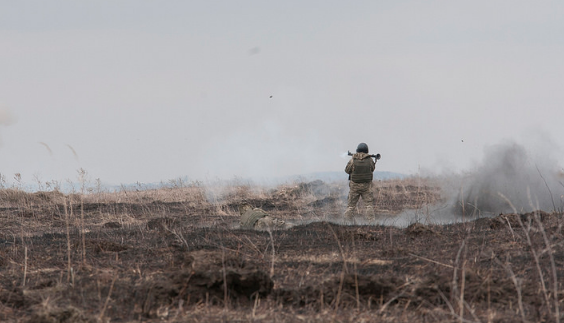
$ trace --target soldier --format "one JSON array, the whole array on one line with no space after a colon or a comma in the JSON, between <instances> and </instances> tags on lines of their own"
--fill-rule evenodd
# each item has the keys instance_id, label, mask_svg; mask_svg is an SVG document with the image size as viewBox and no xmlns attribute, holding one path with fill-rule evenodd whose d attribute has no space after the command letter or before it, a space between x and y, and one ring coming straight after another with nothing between
<instances>
[{"instance_id":1,"label":"soldier","mask_svg":"<svg viewBox=\"0 0 564 323\"><path fill-rule=\"evenodd\" d=\"M263 210L259 208L252 208L252 206L247 203L243 203L239 208L239 210L241 217L240 223L240 228L245 229L265 229L282 228L285 226L285 222L280 220L275 219L271 217Z\"/></svg>"},{"instance_id":2,"label":"soldier","mask_svg":"<svg viewBox=\"0 0 564 323\"><path fill-rule=\"evenodd\" d=\"M374 202L374 194L372 188L373 173L375 169L376 160L375 162L368 153L369 151L366 143L360 143L357 148L356 152L346 166L345 171L349 176L349 184L350 190L348 198L348 205L345 214L345 218L348 220L354 220L354 211L360 196L362 198L366 207L366 213L369 218L374 219L375 215L373 206Z\"/></svg>"}]
</instances>

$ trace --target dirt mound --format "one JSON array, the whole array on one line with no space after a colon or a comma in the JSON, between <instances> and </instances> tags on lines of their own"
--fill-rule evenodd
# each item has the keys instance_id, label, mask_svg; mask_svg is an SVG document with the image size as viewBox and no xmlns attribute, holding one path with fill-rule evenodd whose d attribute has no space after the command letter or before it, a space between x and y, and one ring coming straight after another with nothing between
<instances>
[{"instance_id":1,"label":"dirt mound","mask_svg":"<svg viewBox=\"0 0 564 323\"><path fill-rule=\"evenodd\" d=\"M319 285L309 285L299 289L294 290L288 289L282 289L276 290L273 296L279 301L296 306L318 305L330 305L334 306L337 303L344 306L354 304L358 302L366 303L370 298L374 301L386 301L390 299L398 288L403 282L399 279L395 277L387 277L371 275L344 274L346 275L335 275Z\"/></svg>"},{"instance_id":2,"label":"dirt mound","mask_svg":"<svg viewBox=\"0 0 564 323\"><path fill-rule=\"evenodd\" d=\"M107 222L103 224L103 227L106 228L121 228L122 226L119 222L113 221L109 222Z\"/></svg>"},{"instance_id":3,"label":"dirt mound","mask_svg":"<svg viewBox=\"0 0 564 323\"><path fill-rule=\"evenodd\" d=\"M464 300L470 303L476 304L480 302L486 302L504 305L515 304L517 301L517 294L515 286L511 280L507 277L497 277L485 276L474 271L470 270L465 272L464 277ZM418 304L425 303L433 305L443 305L459 297L462 284L461 276L458 276L456 280L457 285L453 284L453 277L451 273L435 273L425 275L426 278L414 286L412 294L414 304ZM522 296L531 301L538 297L534 287L529 284L523 284L522 289Z\"/></svg>"},{"instance_id":4,"label":"dirt mound","mask_svg":"<svg viewBox=\"0 0 564 323\"><path fill-rule=\"evenodd\" d=\"M251 261L244 260L241 256L220 251L199 250L188 254L185 259L182 269L172 272L167 276L156 281L147 282L138 294L144 298L144 312L146 316L152 317L160 307L167 306L177 303L181 300L186 304L204 303L214 305L223 305L227 302L231 305L235 306L248 304L250 300L257 296L265 297L272 292L273 283L268 274L261 270L257 264Z\"/></svg>"},{"instance_id":5,"label":"dirt mound","mask_svg":"<svg viewBox=\"0 0 564 323\"><path fill-rule=\"evenodd\" d=\"M420 223L413 223L406 228L405 231L406 234L412 236L416 236L428 234L437 234L436 231L435 231L428 226Z\"/></svg>"},{"instance_id":6,"label":"dirt mound","mask_svg":"<svg viewBox=\"0 0 564 323\"><path fill-rule=\"evenodd\" d=\"M498 229L507 227L509 225L513 228L521 228L520 222L526 225L529 223L535 223L535 215L539 218L541 222L546 220L552 215L546 212L541 210L522 214L517 214L513 213L509 214L501 214L494 218L490 219L490 229Z\"/></svg>"}]
</instances>

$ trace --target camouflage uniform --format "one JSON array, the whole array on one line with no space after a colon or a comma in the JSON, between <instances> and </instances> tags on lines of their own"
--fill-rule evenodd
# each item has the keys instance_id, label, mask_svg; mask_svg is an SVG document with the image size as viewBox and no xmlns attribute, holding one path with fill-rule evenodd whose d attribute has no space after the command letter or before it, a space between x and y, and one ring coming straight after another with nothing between
<instances>
[{"instance_id":1,"label":"camouflage uniform","mask_svg":"<svg viewBox=\"0 0 564 323\"><path fill-rule=\"evenodd\" d=\"M369 154L362 152L356 152L346 166L345 171L349 176L350 181L349 184L350 189L348 199L347 209L345 213L345 218L351 221L354 217L354 211L361 196L365 205L367 217L375 218L374 207L374 195L372 181L376 162L371 158Z\"/></svg>"},{"instance_id":2,"label":"camouflage uniform","mask_svg":"<svg viewBox=\"0 0 564 323\"><path fill-rule=\"evenodd\" d=\"M259 208L252 208L249 204L245 204L241 206L240 205L239 209L241 216L240 224L240 228L245 229L270 229L276 227L283 227L285 224L285 222L280 220L275 219L269 216L266 212Z\"/></svg>"}]
</instances>

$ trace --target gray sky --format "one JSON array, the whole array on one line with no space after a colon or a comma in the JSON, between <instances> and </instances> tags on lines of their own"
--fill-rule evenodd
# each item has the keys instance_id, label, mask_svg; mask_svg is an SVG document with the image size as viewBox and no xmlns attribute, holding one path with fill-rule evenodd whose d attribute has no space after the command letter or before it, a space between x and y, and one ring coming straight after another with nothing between
<instances>
[{"instance_id":1,"label":"gray sky","mask_svg":"<svg viewBox=\"0 0 564 323\"><path fill-rule=\"evenodd\" d=\"M8 178L20 172L24 180L76 180L77 169L84 168L91 177L110 183L152 182L186 176L195 180L242 177L275 177L322 171L342 171L347 161L341 154L354 149L359 142L366 142L374 153L383 154L378 170L415 174L420 169L466 170L483 157L484 148L504 140L529 141L535 147L532 137L555 143L549 148L562 159L560 147L564 147L564 3L560 1L221 1L53 1L0 1L0 172Z\"/></svg>"}]
</instances>

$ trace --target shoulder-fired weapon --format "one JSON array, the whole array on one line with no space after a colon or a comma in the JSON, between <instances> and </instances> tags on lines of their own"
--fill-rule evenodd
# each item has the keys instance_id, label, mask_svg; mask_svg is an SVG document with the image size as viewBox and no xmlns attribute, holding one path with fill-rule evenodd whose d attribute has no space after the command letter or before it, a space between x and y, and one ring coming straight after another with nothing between
<instances>
[{"instance_id":1,"label":"shoulder-fired weapon","mask_svg":"<svg viewBox=\"0 0 564 323\"><path fill-rule=\"evenodd\" d=\"M374 160L378 160L381 159L381 155L379 154L373 154L368 156L370 156L371 157L376 159ZM349 151L348 152L348 156L353 156L354 154Z\"/></svg>"}]
</instances>

